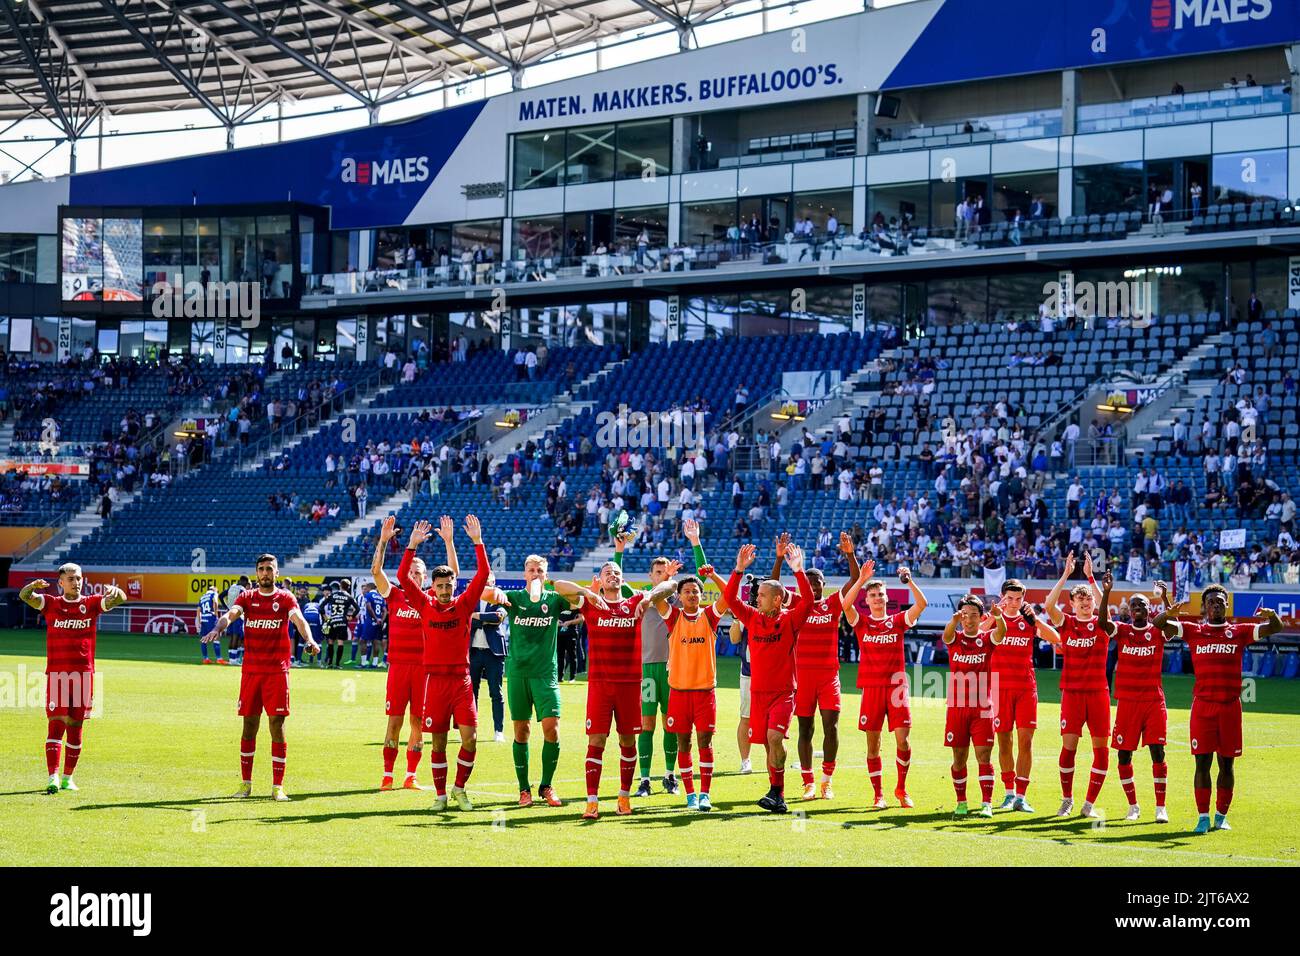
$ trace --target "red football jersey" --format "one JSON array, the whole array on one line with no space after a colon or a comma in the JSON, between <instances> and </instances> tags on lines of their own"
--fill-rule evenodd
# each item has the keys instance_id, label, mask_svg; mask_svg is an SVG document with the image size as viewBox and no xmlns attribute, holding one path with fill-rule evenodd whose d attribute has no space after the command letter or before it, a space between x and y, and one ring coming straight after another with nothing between
<instances>
[{"instance_id":1,"label":"red football jersey","mask_svg":"<svg viewBox=\"0 0 1300 956\"><path fill-rule=\"evenodd\" d=\"M401 587L392 587L386 600L389 614L388 655L391 664L420 665L423 661L424 639L420 611L411 605Z\"/></svg>"},{"instance_id":2,"label":"red football jersey","mask_svg":"<svg viewBox=\"0 0 1300 956\"><path fill-rule=\"evenodd\" d=\"M857 679L857 687L888 687L906 682L905 637L908 627L905 610L878 620L869 613L859 612L858 623L853 627L859 644L859 657Z\"/></svg>"},{"instance_id":3,"label":"red football jersey","mask_svg":"<svg viewBox=\"0 0 1300 956\"><path fill-rule=\"evenodd\" d=\"M269 594L263 594L259 588L247 588L236 599L235 606L242 608L244 623L244 643L243 672L247 674L262 674L288 672L292 655L290 635L289 613L299 607L293 594L286 589L277 587Z\"/></svg>"},{"instance_id":4,"label":"red football jersey","mask_svg":"<svg viewBox=\"0 0 1300 956\"><path fill-rule=\"evenodd\" d=\"M762 614L755 608L741 602L739 596L741 576L733 571L725 593L726 602L733 614L748 631L751 678L751 691L768 693L793 692L795 686L794 653L796 642L794 624L805 615L805 601L811 596L809 580L802 571L795 573L801 597L790 609L784 609L771 616Z\"/></svg>"},{"instance_id":5,"label":"red football jersey","mask_svg":"<svg viewBox=\"0 0 1300 956\"><path fill-rule=\"evenodd\" d=\"M1062 623L1058 629L1061 639L1059 650L1062 657L1062 667L1060 685L1061 691L1077 691L1082 692L1109 691L1106 676L1106 660L1110 638L1103 632L1097 618L1080 622L1076 616L1065 612Z\"/></svg>"},{"instance_id":6,"label":"red football jersey","mask_svg":"<svg viewBox=\"0 0 1300 956\"><path fill-rule=\"evenodd\" d=\"M994 646L987 631L980 630L975 636L968 636L959 625L955 640L948 647L950 673L947 691L947 705L954 707L978 707L982 709L992 706L989 690Z\"/></svg>"},{"instance_id":7,"label":"red football jersey","mask_svg":"<svg viewBox=\"0 0 1300 956\"><path fill-rule=\"evenodd\" d=\"M991 670L998 675L999 690L1019 691L1037 688L1033 657L1036 638L1036 628L1018 612L1015 616L1003 614L1006 625L1006 634L1001 644L995 646L992 652ZM982 627L991 628L995 626L994 619L987 614L982 621Z\"/></svg>"},{"instance_id":8,"label":"red football jersey","mask_svg":"<svg viewBox=\"0 0 1300 956\"><path fill-rule=\"evenodd\" d=\"M836 590L808 606L806 615L796 627L795 663L797 672L812 672L839 671L839 624L843 609L842 594Z\"/></svg>"},{"instance_id":9,"label":"red football jersey","mask_svg":"<svg viewBox=\"0 0 1300 956\"><path fill-rule=\"evenodd\" d=\"M634 613L649 593L643 591L626 598L606 599L610 610L604 612L585 599L580 608L587 630L588 652L588 681L633 682L641 683L642 674L641 637L639 621ZM659 613L650 608L647 613Z\"/></svg>"},{"instance_id":10,"label":"red football jersey","mask_svg":"<svg viewBox=\"0 0 1300 956\"><path fill-rule=\"evenodd\" d=\"M1258 638L1258 624L1217 624L1180 622L1179 634L1190 648L1195 679L1193 692L1194 698L1217 703L1229 703L1239 700L1242 687L1242 662L1245 648Z\"/></svg>"},{"instance_id":11,"label":"red football jersey","mask_svg":"<svg viewBox=\"0 0 1300 956\"><path fill-rule=\"evenodd\" d=\"M406 548L397 574L407 601L419 610L423 633L423 664L427 673L448 676L457 676L468 673L470 644L472 638L471 615L476 611L490 571L485 546L480 543L476 548L476 572L466 590L446 604L440 603L432 593L423 591L408 577L411 563L416 553Z\"/></svg>"},{"instance_id":12,"label":"red football jersey","mask_svg":"<svg viewBox=\"0 0 1300 956\"><path fill-rule=\"evenodd\" d=\"M1114 677L1114 695L1117 700L1143 701L1164 699L1161 677L1165 639L1162 631L1153 625L1142 628L1126 623L1117 623L1115 638L1118 646L1118 660Z\"/></svg>"},{"instance_id":13,"label":"red football jersey","mask_svg":"<svg viewBox=\"0 0 1300 956\"><path fill-rule=\"evenodd\" d=\"M84 596L74 601L69 601L61 595L45 595L41 613L47 625L47 673L94 672L94 667L98 617L103 613L102 596Z\"/></svg>"}]
</instances>

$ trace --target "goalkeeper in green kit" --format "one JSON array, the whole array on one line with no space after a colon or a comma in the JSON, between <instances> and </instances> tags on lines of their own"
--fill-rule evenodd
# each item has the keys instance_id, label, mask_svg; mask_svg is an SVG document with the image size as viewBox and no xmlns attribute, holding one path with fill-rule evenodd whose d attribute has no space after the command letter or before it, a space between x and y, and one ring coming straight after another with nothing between
<instances>
[{"instance_id":1,"label":"goalkeeper in green kit","mask_svg":"<svg viewBox=\"0 0 1300 956\"><path fill-rule=\"evenodd\" d=\"M533 554L525 559L525 589L505 591L494 588L485 590L483 596L488 602L504 606L510 625L509 648L505 666L507 706L514 729L513 758L520 790L519 805L525 807L533 804L529 770L529 737L533 715L541 724L543 733L542 766L539 795L549 806L563 806L552 785L560 753L559 734L560 702L558 681L557 644L561 600L576 605L582 597L603 611L608 608L598 592L567 581L547 582L548 563L544 557Z\"/></svg>"},{"instance_id":2,"label":"goalkeeper in green kit","mask_svg":"<svg viewBox=\"0 0 1300 956\"><path fill-rule=\"evenodd\" d=\"M660 614L642 614L639 622L642 652L641 730L638 739L638 753L641 781L635 797L651 796L651 774L654 738L658 713L668 714L669 690L667 669L668 653L667 623ZM677 735L665 729L663 736L665 771L663 786L666 793L675 794L679 791L675 772L678 744ZM691 519L683 522L683 532L691 544L696 566L701 567L707 564L699 539L699 525ZM669 577L669 559L659 555L651 562L650 583L644 590L649 591ZM614 561L621 569L624 549L636 537L633 533L621 532L616 534ZM624 596L630 596L636 592L626 583L623 587Z\"/></svg>"}]
</instances>

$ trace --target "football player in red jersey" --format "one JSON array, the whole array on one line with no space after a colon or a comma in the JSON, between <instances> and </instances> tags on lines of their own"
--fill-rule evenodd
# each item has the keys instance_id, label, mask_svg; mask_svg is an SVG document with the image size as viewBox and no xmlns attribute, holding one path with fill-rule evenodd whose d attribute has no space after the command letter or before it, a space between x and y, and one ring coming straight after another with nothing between
<instances>
[{"instance_id":1,"label":"football player in red jersey","mask_svg":"<svg viewBox=\"0 0 1300 956\"><path fill-rule=\"evenodd\" d=\"M242 618L245 622L244 652L238 711L243 720L241 743L241 786L233 796L243 799L251 795L256 740L263 710L267 715L272 744L272 798L282 802L290 799L282 787L287 758L284 724L289 712L289 671L293 645L289 635L289 625L296 627L308 652L313 655L320 650L292 592L277 586L278 562L274 555L265 553L258 556L255 567L257 587L244 590L203 640L207 642L219 638L232 623Z\"/></svg>"},{"instance_id":2,"label":"football player in red jersey","mask_svg":"<svg viewBox=\"0 0 1300 956\"><path fill-rule=\"evenodd\" d=\"M632 812L630 796L638 758L637 737L640 731L642 666L640 620L646 606L670 598L677 588L672 578L680 569L680 562L670 561L665 571L665 579L652 590L624 596L622 566L612 561L603 565L592 589L600 597L598 602L581 595L577 598L587 631L588 688L585 726L588 738L585 772L587 796L583 819L598 819L598 794L606 743L612 724L617 731L620 753L620 769L617 813L624 816Z\"/></svg>"},{"instance_id":3,"label":"football player in red jersey","mask_svg":"<svg viewBox=\"0 0 1300 956\"><path fill-rule=\"evenodd\" d=\"M871 569L864 575L856 560L851 537L841 531L840 550L847 555L850 573L848 582L828 596L824 594L825 577L819 569L809 569L807 574L812 590L812 603L807 606L805 618L796 622L795 664L797 677L795 711L799 727L797 747L804 790L803 799L833 799L832 781L838 750L838 720L842 706L839 652L839 626L844 607L853 603L859 591L870 575ZM823 733L822 781L814 785L813 756L814 715L821 712ZM772 580L779 580L780 568L789 545L789 534L783 534L777 540Z\"/></svg>"},{"instance_id":4,"label":"football player in red jersey","mask_svg":"<svg viewBox=\"0 0 1300 956\"><path fill-rule=\"evenodd\" d=\"M1076 567L1074 553L1066 556L1065 570L1046 600L1049 617L1059 632L1062 663L1060 683L1062 748L1059 767L1063 800L1056 816L1067 817L1073 810L1072 786L1077 747L1084 725L1088 727L1093 749L1093 761L1087 794L1080 811L1082 817L1098 818L1094 803L1105 781L1109 764L1110 692L1106 677L1106 662L1110 640L1093 614L1099 595L1095 590L1090 554L1086 557L1084 569L1090 583L1075 586L1069 591L1073 614L1065 614L1058 605L1061 591Z\"/></svg>"},{"instance_id":5,"label":"football player in red jersey","mask_svg":"<svg viewBox=\"0 0 1300 956\"><path fill-rule=\"evenodd\" d=\"M1176 617L1179 604L1157 616L1156 623L1169 637L1181 637L1190 649L1195 677L1190 722L1190 743L1195 762L1194 792L1198 813L1197 834L1208 833L1211 828L1209 813L1211 789L1211 771L1216 754L1218 759L1214 829L1229 830L1227 818L1235 784L1234 761L1243 751L1241 699L1243 654L1250 643L1281 631L1284 625L1274 610L1265 608L1259 612L1266 619L1261 623L1228 623L1227 618L1228 593L1221 585L1211 585L1202 592L1202 608L1206 619L1204 623L1181 622Z\"/></svg>"},{"instance_id":6,"label":"football player in red jersey","mask_svg":"<svg viewBox=\"0 0 1300 956\"><path fill-rule=\"evenodd\" d=\"M845 607L845 617L853 628L859 644L857 684L863 691L858 728L867 734L867 768L874 792L874 809L885 809L880 751L881 733L887 716L890 730L895 734L897 779L895 795L902 807L911 808L914 804L906 789L906 781L911 755L909 740L911 720L904 640L907 630L914 626L928 602L907 567L899 567L898 577L912 592L913 602L909 608L891 615L887 614L888 596L885 581L878 579L868 580L864 587L869 613L863 617L852 604ZM874 572L874 563L866 562L868 576Z\"/></svg>"},{"instance_id":7,"label":"football player in red jersey","mask_svg":"<svg viewBox=\"0 0 1300 956\"><path fill-rule=\"evenodd\" d=\"M93 707L95 658L98 619L101 614L127 602L127 595L115 585L106 585L102 595L82 596L83 574L79 565L67 563L59 567L57 581L61 594L49 598L37 592L49 586L45 579L35 579L21 589L19 599L42 614L47 627L47 689L46 694L48 721L45 749L48 775L46 793L53 794L61 790L78 790L73 778L83 742L83 726ZM57 772L65 734L67 743L62 778Z\"/></svg>"},{"instance_id":8,"label":"football player in red jersey","mask_svg":"<svg viewBox=\"0 0 1300 956\"><path fill-rule=\"evenodd\" d=\"M421 589L421 583L410 576L418 547L430 536L432 528L428 521L416 521L397 572L407 603L419 610L423 636L423 665L425 676L423 696L423 729L430 735L431 759L436 794L433 806L435 812L444 810L448 803L446 746L451 722L457 723L460 741L456 774L449 796L463 812L473 808L465 788L476 758L477 730L477 709L469 674L470 623L488 580L490 568L478 518L471 514L466 516L464 529L476 548L476 571L465 591L453 598L456 580L452 567L440 564L428 573L434 587L432 596ZM440 523L450 533L450 518Z\"/></svg>"},{"instance_id":9,"label":"football player in red jersey","mask_svg":"<svg viewBox=\"0 0 1300 956\"><path fill-rule=\"evenodd\" d=\"M1002 585L999 609L1007 630L1003 640L992 652L993 729L997 743L1000 768L1005 794L1000 809L1011 808L1021 812L1034 813L1026 797L1032 766L1032 744L1036 726L1038 700L1034 662L1035 637L1058 645L1060 638L1056 631L1025 602L1025 585L1017 579L1007 579Z\"/></svg>"},{"instance_id":10,"label":"football player in red jersey","mask_svg":"<svg viewBox=\"0 0 1300 956\"><path fill-rule=\"evenodd\" d=\"M399 532L394 515L383 520L372 564L372 573L378 593L387 601L389 624L389 664L385 698L386 728L383 753L384 769L380 790L392 790L393 772L403 720L409 710L409 729L406 753L407 768L403 789L423 790L417 781L418 768L422 757L422 729L425 674L423 664L423 632L419 610L409 603L401 586L394 587L383 570L383 561L389 543ZM422 592L428 585L427 568L422 558L412 559L410 574ZM456 569L454 554L449 547L449 564Z\"/></svg>"},{"instance_id":11,"label":"football player in red jersey","mask_svg":"<svg viewBox=\"0 0 1300 956\"><path fill-rule=\"evenodd\" d=\"M789 812L784 798L785 737L794 708L795 677L794 672L794 622L803 617L805 605L811 601L811 586L803 570L803 552L793 544L786 550L785 561L794 572L799 588L799 598L790 609L782 609L785 590L778 581L768 580L760 583L756 608L742 603L739 594L743 573L756 557L756 546L748 543L739 549L735 567L726 585L724 600L734 615L748 631L751 663L751 708L749 734L751 741L760 740L766 744L770 789L757 803L772 813Z\"/></svg>"},{"instance_id":12,"label":"football player in red jersey","mask_svg":"<svg viewBox=\"0 0 1300 956\"><path fill-rule=\"evenodd\" d=\"M1149 602L1144 594L1134 594L1129 600L1133 623L1114 623L1109 618L1109 602L1114 577L1108 569L1103 575L1099 620L1104 630L1117 644L1118 658L1114 676L1114 695L1117 700L1112 745L1117 750L1120 782L1129 803L1126 819L1133 822L1141 818L1133 776L1132 756L1138 746L1147 745L1151 754L1155 801L1155 823L1168 823L1165 801L1167 778L1165 751L1167 731L1167 712L1161 677L1166 634L1151 619ZM1157 588L1166 609L1171 606L1167 585L1157 581Z\"/></svg>"},{"instance_id":13,"label":"football player in red jersey","mask_svg":"<svg viewBox=\"0 0 1300 956\"><path fill-rule=\"evenodd\" d=\"M957 803L953 816L964 817L969 814L966 798L967 763L971 745L975 749L982 804L979 816L989 818L993 816L992 799L994 784L992 757L993 731L992 725L991 662L994 647L1002 642L1006 634L1006 623L997 604L992 605L988 623L984 621L982 601L973 595L965 595L941 636L949 655L949 673L946 701L945 745L952 749L953 760L951 772Z\"/></svg>"}]
</instances>

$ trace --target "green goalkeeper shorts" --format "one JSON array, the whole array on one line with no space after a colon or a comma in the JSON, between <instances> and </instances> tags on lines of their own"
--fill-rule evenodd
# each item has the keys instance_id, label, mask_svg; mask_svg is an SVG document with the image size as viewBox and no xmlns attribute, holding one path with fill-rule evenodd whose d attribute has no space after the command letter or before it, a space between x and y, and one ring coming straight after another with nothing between
<instances>
[{"instance_id":1,"label":"green goalkeeper shorts","mask_svg":"<svg viewBox=\"0 0 1300 956\"><path fill-rule=\"evenodd\" d=\"M534 712L538 721L560 716L560 700L558 684L549 678L516 677L507 679L506 694L511 721L527 721L533 718Z\"/></svg>"},{"instance_id":2,"label":"green goalkeeper shorts","mask_svg":"<svg viewBox=\"0 0 1300 956\"><path fill-rule=\"evenodd\" d=\"M641 685L641 712L643 716L649 716L661 712L666 715L669 701L669 691L667 662L654 662L652 663L643 663L642 670L643 675Z\"/></svg>"}]
</instances>

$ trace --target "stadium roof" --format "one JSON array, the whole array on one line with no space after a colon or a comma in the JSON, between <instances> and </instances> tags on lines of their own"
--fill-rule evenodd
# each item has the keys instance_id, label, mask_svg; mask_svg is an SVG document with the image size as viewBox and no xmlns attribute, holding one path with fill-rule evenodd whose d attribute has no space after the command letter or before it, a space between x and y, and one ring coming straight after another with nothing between
<instances>
[{"instance_id":1,"label":"stadium roof","mask_svg":"<svg viewBox=\"0 0 1300 956\"><path fill-rule=\"evenodd\" d=\"M669 24L683 35L741 0L391 0L371 3L342 0L0 0L0 122L44 117L73 137L85 131L101 110L112 115L205 107L228 129L281 97L293 100L347 94L373 108L428 82L455 83L499 69L518 71L557 52L628 31Z\"/></svg>"}]
</instances>

